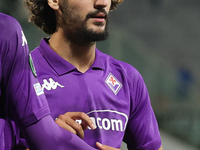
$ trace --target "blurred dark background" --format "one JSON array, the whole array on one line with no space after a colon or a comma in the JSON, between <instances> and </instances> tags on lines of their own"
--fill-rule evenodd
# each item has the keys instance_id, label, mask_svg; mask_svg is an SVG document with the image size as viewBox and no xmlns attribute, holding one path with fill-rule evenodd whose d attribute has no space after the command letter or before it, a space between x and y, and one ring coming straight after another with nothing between
<instances>
[{"instance_id":1,"label":"blurred dark background","mask_svg":"<svg viewBox=\"0 0 200 150\"><path fill-rule=\"evenodd\" d=\"M111 34L109 39L103 42L99 42L97 45L100 50L111 55L117 59L130 63L142 74L149 90L153 107L161 130L199 149L200 149L200 84L200 0L125 0L118 8L116 11L111 12L110 17L110 28ZM34 49L38 45L42 37L46 37L49 36L45 34L31 23L28 23L28 11L26 10L22 0L1 0L0 5L0 12L8 14L14 17L19 21L23 28L28 41L30 50Z\"/></svg>"}]
</instances>

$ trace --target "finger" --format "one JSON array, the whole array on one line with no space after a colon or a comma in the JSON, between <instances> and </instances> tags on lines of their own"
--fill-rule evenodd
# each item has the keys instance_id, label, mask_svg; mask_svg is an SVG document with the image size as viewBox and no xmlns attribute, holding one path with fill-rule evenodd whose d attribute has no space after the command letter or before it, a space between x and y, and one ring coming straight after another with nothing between
<instances>
[{"instance_id":1,"label":"finger","mask_svg":"<svg viewBox=\"0 0 200 150\"><path fill-rule=\"evenodd\" d=\"M85 130L89 128L87 127L89 127L94 130L95 128L96 130L96 127L93 122L88 115L82 112L68 112L67 115L70 115L68 116L73 117L74 120L77 120L78 119L82 121L81 126L82 124L82 128Z\"/></svg>"},{"instance_id":2,"label":"finger","mask_svg":"<svg viewBox=\"0 0 200 150\"><path fill-rule=\"evenodd\" d=\"M115 148L105 145L102 144L98 142L96 142L96 146L101 150L121 150L116 148Z\"/></svg>"},{"instance_id":3,"label":"finger","mask_svg":"<svg viewBox=\"0 0 200 150\"><path fill-rule=\"evenodd\" d=\"M80 138L84 138L84 131L81 125L76 122L67 115L60 115L57 120L62 122L59 123L62 125L63 129L64 128L71 131L73 133L74 133L73 130L75 131L75 135L76 133Z\"/></svg>"},{"instance_id":4,"label":"finger","mask_svg":"<svg viewBox=\"0 0 200 150\"><path fill-rule=\"evenodd\" d=\"M89 127L94 130L95 128L96 130L96 127L93 122L88 115L83 112L67 112L65 115L70 117L74 119L75 120L79 119L83 121L82 122L81 124L84 130L85 130Z\"/></svg>"},{"instance_id":5,"label":"finger","mask_svg":"<svg viewBox=\"0 0 200 150\"><path fill-rule=\"evenodd\" d=\"M96 142L96 146L101 150L103 150L103 148L104 148L102 144L98 142Z\"/></svg>"},{"instance_id":6,"label":"finger","mask_svg":"<svg viewBox=\"0 0 200 150\"><path fill-rule=\"evenodd\" d=\"M61 127L64 129L69 131L75 134L77 134L75 130L67 124L65 123L67 122L65 122L59 118L56 118L55 122Z\"/></svg>"},{"instance_id":7,"label":"finger","mask_svg":"<svg viewBox=\"0 0 200 150\"><path fill-rule=\"evenodd\" d=\"M92 129L92 130L96 129L96 126L92 123L91 125L87 125L89 124L83 121L81 124L81 125L83 129L83 130Z\"/></svg>"}]
</instances>

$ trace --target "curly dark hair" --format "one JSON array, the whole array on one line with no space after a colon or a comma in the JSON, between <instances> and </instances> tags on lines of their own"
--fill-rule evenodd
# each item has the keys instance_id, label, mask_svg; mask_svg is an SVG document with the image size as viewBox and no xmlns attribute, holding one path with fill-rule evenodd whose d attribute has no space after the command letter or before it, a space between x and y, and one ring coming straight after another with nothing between
<instances>
[{"instance_id":1,"label":"curly dark hair","mask_svg":"<svg viewBox=\"0 0 200 150\"><path fill-rule=\"evenodd\" d=\"M29 18L29 21L34 23L36 25L46 33L50 35L52 35L55 31L56 33L56 18L54 10L49 6L47 0L24 0L24 3L27 7L30 10L31 14ZM122 0L111 0L111 4L110 11L114 10L118 7L116 6L124 1Z\"/></svg>"}]
</instances>

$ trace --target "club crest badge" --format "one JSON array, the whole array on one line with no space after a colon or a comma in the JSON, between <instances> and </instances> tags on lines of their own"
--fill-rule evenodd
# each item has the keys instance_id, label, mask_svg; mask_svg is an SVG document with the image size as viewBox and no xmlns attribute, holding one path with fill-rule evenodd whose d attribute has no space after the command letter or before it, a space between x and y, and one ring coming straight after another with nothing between
<instances>
[{"instance_id":1,"label":"club crest badge","mask_svg":"<svg viewBox=\"0 0 200 150\"><path fill-rule=\"evenodd\" d=\"M106 79L105 81L106 83L114 93L116 96L117 94L121 88L122 86L122 85L115 76L111 73L110 73Z\"/></svg>"}]
</instances>

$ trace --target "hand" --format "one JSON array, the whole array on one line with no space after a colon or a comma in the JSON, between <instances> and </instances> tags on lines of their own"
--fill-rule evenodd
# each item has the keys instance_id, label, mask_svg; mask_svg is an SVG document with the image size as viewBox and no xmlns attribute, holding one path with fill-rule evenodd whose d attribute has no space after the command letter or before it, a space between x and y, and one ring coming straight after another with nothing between
<instances>
[{"instance_id":1,"label":"hand","mask_svg":"<svg viewBox=\"0 0 200 150\"><path fill-rule=\"evenodd\" d=\"M73 133L78 135L79 137L83 139L84 137L84 130L88 129L88 127L89 127L94 130L96 128L93 122L89 117L88 115L82 112L67 112L67 113L60 115L55 121L59 126ZM80 124L75 121L78 120L82 120L82 123Z\"/></svg>"},{"instance_id":2,"label":"hand","mask_svg":"<svg viewBox=\"0 0 200 150\"><path fill-rule=\"evenodd\" d=\"M115 148L105 145L102 144L98 142L97 141L96 146L101 150L121 150L116 148Z\"/></svg>"}]
</instances>

